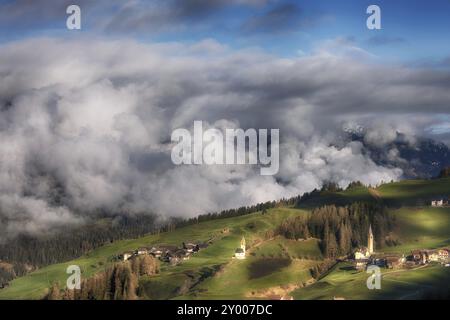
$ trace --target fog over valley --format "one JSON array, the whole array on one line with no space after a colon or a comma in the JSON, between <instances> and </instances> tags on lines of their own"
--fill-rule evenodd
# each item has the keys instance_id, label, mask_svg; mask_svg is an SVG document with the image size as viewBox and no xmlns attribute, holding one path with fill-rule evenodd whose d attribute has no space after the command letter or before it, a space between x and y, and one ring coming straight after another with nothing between
<instances>
[{"instance_id":1,"label":"fog over valley","mask_svg":"<svg viewBox=\"0 0 450 320\"><path fill-rule=\"evenodd\" d=\"M321 187L324 182L333 181L343 187L356 180L372 185L402 178L405 174L401 155L394 142L401 137L403 145L413 150L418 148L418 136L434 137L447 144L445 136L433 134L433 130L447 121L441 115L447 113L450 102L450 72L430 68L380 64L372 55L341 39L321 43L311 54L288 58L278 57L256 47L236 49L211 38L190 43L171 42L145 43L132 40L94 40L88 37L68 40L49 37L40 37L1 44L0 53L0 232L2 238L10 238L18 233L39 234L67 225L83 223L85 217L99 212L115 214L153 213L166 217L186 217L298 195ZM171 161L171 132L178 128L192 129L195 120L202 120L209 128L280 129L280 170L275 176L261 176L258 166L240 165L196 165L174 166ZM369 148L382 150L384 162L374 160ZM358 139L348 139L349 132L358 134Z\"/></svg>"}]
</instances>

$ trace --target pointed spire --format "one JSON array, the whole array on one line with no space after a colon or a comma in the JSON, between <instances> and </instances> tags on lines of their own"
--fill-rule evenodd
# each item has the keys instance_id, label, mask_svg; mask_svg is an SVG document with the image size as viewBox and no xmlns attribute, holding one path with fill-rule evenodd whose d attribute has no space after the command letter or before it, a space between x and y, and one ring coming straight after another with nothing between
<instances>
[{"instance_id":1,"label":"pointed spire","mask_svg":"<svg viewBox=\"0 0 450 320\"><path fill-rule=\"evenodd\" d=\"M374 238L372 230L371 224L369 225L368 240L368 248L369 254L372 254L374 251Z\"/></svg>"}]
</instances>

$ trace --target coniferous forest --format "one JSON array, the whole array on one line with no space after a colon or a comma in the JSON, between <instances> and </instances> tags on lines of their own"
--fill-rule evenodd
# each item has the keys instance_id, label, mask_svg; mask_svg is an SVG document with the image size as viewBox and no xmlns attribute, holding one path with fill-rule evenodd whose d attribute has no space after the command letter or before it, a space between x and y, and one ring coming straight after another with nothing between
<instances>
[{"instance_id":1,"label":"coniferous forest","mask_svg":"<svg viewBox=\"0 0 450 320\"><path fill-rule=\"evenodd\" d=\"M98 273L93 277L82 280L80 290L75 290L66 288L61 291L59 283L54 283L50 289L46 299L51 300L132 300L137 298L138 290L138 280L140 276L153 275L159 272L159 261L152 256L148 255L134 257L128 261L117 263L111 267L102 272Z\"/></svg>"},{"instance_id":2,"label":"coniferous forest","mask_svg":"<svg viewBox=\"0 0 450 320\"><path fill-rule=\"evenodd\" d=\"M0 261L4 262L0 267L0 285L8 282L17 276L20 276L37 268L51 264L71 260L105 244L118 240L123 239L135 238L158 229L155 216L151 215L139 215L135 216L123 216L112 218L102 218L82 225L78 227L69 227L63 228L54 233L47 235L20 235L13 239L0 243Z\"/></svg>"},{"instance_id":3,"label":"coniferous forest","mask_svg":"<svg viewBox=\"0 0 450 320\"><path fill-rule=\"evenodd\" d=\"M279 226L277 233L289 239L300 239L317 238L321 240L321 250L325 257L332 258L350 254L355 247L366 246L369 227L371 224L378 249L387 245L394 245L396 241L391 238L390 233L393 229L395 225L395 217L388 212L384 206L374 203L355 203L348 206L342 207L331 205L314 209L308 216L299 216L287 219Z\"/></svg>"}]
</instances>

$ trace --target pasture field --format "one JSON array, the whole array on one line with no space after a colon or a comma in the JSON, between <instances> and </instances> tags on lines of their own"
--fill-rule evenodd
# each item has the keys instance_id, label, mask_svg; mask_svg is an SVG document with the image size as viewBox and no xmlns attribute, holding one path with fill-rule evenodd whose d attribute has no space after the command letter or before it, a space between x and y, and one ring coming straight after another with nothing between
<instances>
[{"instance_id":1,"label":"pasture field","mask_svg":"<svg viewBox=\"0 0 450 320\"><path fill-rule=\"evenodd\" d=\"M299 208L281 207L269 209L266 213L258 212L242 216L211 220L178 228L169 232L148 235L137 239L124 240L105 245L77 259L45 267L13 280L8 288L0 289L0 299L43 299L52 283L57 283L64 289L67 277L66 270L69 265L79 265L85 279L112 265L115 257L126 251L158 244L167 244L181 246L182 242L210 242L209 246L175 267L161 262L161 271L158 275L141 277L139 281L139 296L145 299L273 299L292 295L296 299L331 299L336 296L351 299L407 299L418 298L426 289L441 283L450 283L450 268L438 266L429 266L415 270L383 270L382 290L368 290L365 284L368 274L352 269L348 263L339 263L326 276L314 283L309 270L323 261L318 239L290 240L274 234L274 230L288 217L311 214L311 208L327 204L343 205L357 201L379 201L389 204L397 226L393 233L398 241L397 246L383 248L377 251L409 254L412 249L430 249L450 246L450 208L431 208L427 203L428 199L450 193L450 178L430 180L412 180L385 184L376 188L356 187L341 192L323 192L304 202ZM246 240L248 252L246 260L237 260L232 257L243 236Z\"/></svg>"},{"instance_id":2,"label":"pasture field","mask_svg":"<svg viewBox=\"0 0 450 320\"><path fill-rule=\"evenodd\" d=\"M400 270L382 269L381 290L368 290L366 282L370 275L364 271L357 271L353 269L349 263L340 263L326 276L310 286L298 289L291 293L294 299L310 300L311 299L328 300L336 298L342 298L352 300L378 300L407 299L419 299L429 290L433 290L443 285L447 286L450 281L450 269L439 265L420 267L410 270Z\"/></svg>"}]
</instances>

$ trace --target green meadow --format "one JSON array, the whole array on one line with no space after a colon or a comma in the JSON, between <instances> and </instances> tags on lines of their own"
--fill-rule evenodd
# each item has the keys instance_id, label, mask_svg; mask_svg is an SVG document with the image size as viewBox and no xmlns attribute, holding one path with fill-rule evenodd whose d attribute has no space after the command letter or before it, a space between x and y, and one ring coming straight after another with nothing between
<instances>
[{"instance_id":1,"label":"green meadow","mask_svg":"<svg viewBox=\"0 0 450 320\"><path fill-rule=\"evenodd\" d=\"M449 268L437 266L395 272L384 270L381 290L368 290L365 283L369 274L354 271L347 263L339 263L325 276L315 283L309 270L324 260L317 239L299 240L290 240L274 235L273 231L288 217L310 214L311 208L327 204L345 204L357 201L383 201L391 205L390 210L395 216L397 228L393 231L398 240L398 246L381 248L383 252L407 253L414 249L429 249L450 246L450 208L432 208L427 205L428 200L440 195L450 194L450 178L432 180L415 180L384 184L377 188L357 187L338 192L322 192L319 197L308 200L298 208L280 207L243 216L206 221L162 233L149 235L136 239L118 241L101 247L75 260L48 266L13 280L8 288L0 289L0 299L42 299L54 282L64 288L67 277L66 270L69 265L79 265L85 279L113 264L113 257L126 251L156 244L168 244L181 246L182 242L212 242L208 247L195 254L188 260L174 267L161 262L161 271L158 275L141 277L139 281L139 296L145 299L272 299L289 296L299 299L332 299L336 297L348 299L408 299L419 298L424 289L443 282L450 283ZM235 260L233 255L243 236L246 240L248 251L246 260Z\"/></svg>"},{"instance_id":2,"label":"green meadow","mask_svg":"<svg viewBox=\"0 0 450 320\"><path fill-rule=\"evenodd\" d=\"M51 284L57 282L64 288L67 277L66 271L68 266L77 265L81 267L83 277L89 277L112 264L111 258L125 251L137 249L139 247L155 244L171 244L181 246L182 241L207 241L212 238L212 245L196 254L192 258L178 266L172 267L163 265L161 275L156 277L163 278L170 275L176 275L180 273L194 271L199 272L201 268L224 264L230 261L242 237L246 236L248 246L262 240L266 231L274 229L287 217L299 214L305 214L306 211L289 208L275 208L264 215L260 212L238 217L208 221L180 228L170 232L147 236L137 239L119 241L103 246L80 258L67 262L48 266L22 277L14 279L8 288L0 290L0 299L38 299L43 298Z\"/></svg>"},{"instance_id":3,"label":"green meadow","mask_svg":"<svg viewBox=\"0 0 450 320\"><path fill-rule=\"evenodd\" d=\"M349 263L340 263L326 276L315 283L307 287L295 290L292 294L294 299L307 300L329 300L337 298L355 300L368 300L419 299L428 290L432 290L450 282L450 268L446 268L439 265L428 266L410 270L396 270L382 269L381 286L379 290L375 289L369 290L367 286L367 280L370 275L364 271L357 271L353 269Z\"/></svg>"}]
</instances>

